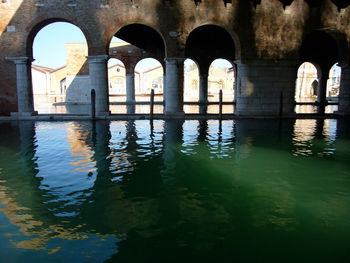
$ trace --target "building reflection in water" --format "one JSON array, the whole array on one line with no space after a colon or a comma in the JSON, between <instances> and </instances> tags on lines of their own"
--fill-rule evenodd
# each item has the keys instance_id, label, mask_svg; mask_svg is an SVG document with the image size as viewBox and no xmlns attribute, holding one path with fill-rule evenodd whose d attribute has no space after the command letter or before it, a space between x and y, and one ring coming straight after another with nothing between
<instances>
[{"instance_id":1,"label":"building reflection in water","mask_svg":"<svg viewBox=\"0 0 350 263\"><path fill-rule=\"evenodd\" d=\"M314 214L322 223L332 224L331 215L340 211L338 206L331 209L332 213L328 215L322 212L333 202L345 203L348 194L342 199L324 191L319 192L317 187L310 190L321 196L325 203L320 203L303 190L308 188L308 180L325 186L328 181L322 173L325 169L324 165L333 155L348 156L338 143L339 138L349 139L348 125L340 120L287 120L280 122L272 120L233 120L153 121L142 120L138 121L114 121L38 123L21 122L10 125L2 124L5 140L0 140L0 149L3 157L0 161L0 211L17 230L3 230L13 246L30 250L39 250L59 255L79 251L81 257L85 257L89 251L98 251L92 257L102 253L105 259L139 258L132 250L139 245L145 250L154 251L159 247L164 248L164 257L171 252L168 248L179 246L189 247L196 236L204 240L201 246L213 248L219 241L242 248L242 244L232 236L243 236L248 232L267 226L272 231L288 232L297 230L301 222L296 213L296 207L310 204L315 205ZM67 245L66 240L80 242L77 246ZM309 166L314 163L315 174L311 174ZM300 177L308 179L304 181L295 180ZM336 173L337 166L333 165Z\"/></svg>"},{"instance_id":2,"label":"building reflection in water","mask_svg":"<svg viewBox=\"0 0 350 263\"><path fill-rule=\"evenodd\" d=\"M318 107L315 105L296 105L295 108L295 112L299 114L316 114L318 110ZM338 110L338 105L328 105L326 106L325 107L325 113L328 114L332 114Z\"/></svg>"},{"instance_id":3,"label":"building reflection in water","mask_svg":"<svg viewBox=\"0 0 350 263\"><path fill-rule=\"evenodd\" d=\"M42 129L47 130L46 124L39 125L29 122L14 123L8 130L14 136L5 145L11 149L17 149L14 153L2 146L2 153L7 152L2 156L8 156L10 160L1 159L2 170L1 174L0 199L1 206L0 210L8 219L11 225L18 227L18 234L13 234L13 230L9 229L9 233L4 233L11 245L16 248L36 251L41 250L48 254L59 253L63 259L67 251L61 251L62 248L57 240L81 241L96 242L96 250L102 244L108 242L113 246L118 241L115 237L111 239L99 234L89 235L83 230L84 222L73 224L69 220L75 213L69 215L57 212L63 205L67 211L67 206L82 206L73 200L81 200L80 189L67 184L62 185L59 176L63 175L61 170L48 169L48 164L42 166L44 158L49 158L49 153L62 151L57 145L42 134ZM61 143L66 134L68 139L63 146L69 153L69 147L75 145L80 149L81 155L76 148L71 156L76 157L87 156L86 152L88 148L82 141L78 143L73 141L87 138L70 126L71 130L63 126L59 127L55 126L56 130L51 130L55 135L55 139L60 139ZM74 168L75 164L82 165L78 162L69 162L70 156L67 163L73 166L70 171L79 172ZM31 261L35 254L26 253L25 260ZM82 249L79 256L84 257L84 253L90 253L89 249ZM77 178L69 177L69 182L73 185ZM16 251L16 258L21 258L22 251ZM80 178L80 184L84 184L84 179ZM49 178L56 176L55 180ZM67 135L67 130L72 132ZM59 191L64 187L65 191ZM53 176L52 171L56 171ZM72 173L73 177L77 174Z\"/></svg>"},{"instance_id":4,"label":"building reflection in water","mask_svg":"<svg viewBox=\"0 0 350 263\"><path fill-rule=\"evenodd\" d=\"M294 126L293 141L294 148L293 151L294 155L311 155L315 154L322 155L324 154L329 155L333 154L335 150L334 145L336 139L337 129L337 120L331 119L319 119L315 120L297 119Z\"/></svg>"}]
</instances>

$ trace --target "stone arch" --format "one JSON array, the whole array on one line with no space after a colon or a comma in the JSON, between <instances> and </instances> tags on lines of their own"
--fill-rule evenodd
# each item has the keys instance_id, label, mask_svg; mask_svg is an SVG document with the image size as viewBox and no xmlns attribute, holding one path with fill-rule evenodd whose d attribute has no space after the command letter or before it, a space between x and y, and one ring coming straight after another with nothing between
<instances>
[{"instance_id":1,"label":"stone arch","mask_svg":"<svg viewBox=\"0 0 350 263\"><path fill-rule=\"evenodd\" d=\"M213 96L211 97L209 95L208 99L210 101L219 101L218 95L220 89L223 93L223 101L233 101L234 99L233 94L234 96L234 84L233 80L234 76L234 71L229 70L235 67L231 60L219 58L212 61L210 65L208 77L208 94ZM221 59L221 67L223 63L227 64L227 72L223 72L222 68L215 66Z\"/></svg>"},{"instance_id":2,"label":"stone arch","mask_svg":"<svg viewBox=\"0 0 350 263\"><path fill-rule=\"evenodd\" d=\"M138 72L140 76L139 86L135 88L136 93L143 94L150 94L152 89L154 89L155 94L163 93L164 80L163 82L164 74L164 65L158 60L154 58L149 57L143 58L139 60L135 66L135 73ZM137 70L141 68L141 70ZM143 63L143 68L142 66Z\"/></svg>"},{"instance_id":3,"label":"stone arch","mask_svg":"<svg viewBox=\"0 0 350 263\"><path fill-rule=\"evenodd\" d=\"M81 30L85 37L88 47L92 46L91 45L91 40L90 35L87 29L86 28L75 21L71 20L67 18L53 17L52 18L46 17L39 17L34 20L27 26L26 31L29 32L27 37L26 48L26 56L32 58L33 56L33 43L36 36L41 29L50 24L57 22L64 22L69 23L77 27Z\"/></svg>"},{"instance_id":4,"label":"stone arch","mask_svg":"<svg viewBox=\"0 0 350 263\"><path fill-rule=\"evenodd\" d=\"M306 102L303 100L308 99L312 99L313 95L317 95L317 91L316 93L312 91L312 85L315 80L318 82L321 77L321 69L319 65L313 62L308 61L304 61L306 62L301 63L298 68L295 89L295 100L298 102Z\"/></svg>"},{"instance_id":5,"label":"stone arch","mask_svg":"<svg viewBox=\"0 0 350 263\"><path fill-rule=\"evenodd\" d=\"M304 38L300 48L300 61L306 61L313 62L319 65L323 71L326 68L330 69L332 65L337 62L342 63L348 63L349 57L348 44L346 38L342 33L332 30L315 30L304 36Z\"/></svg>"},{"instance_id":6,"label":"stone arch","mask_svg":"<svg viewBox=\"0 0 350 263\"><path fill-rule=\"evenodd\" d=\"M318 109L318 113L325 113L325 106L327 103L327 84L329 71L335 63L340 62L347 64L348 58L347 42L343 35L337 31L331 30L315 30L306 35L305 36L300 49L300 57L301 61L310 61L318 64L321 69L321 75L319 79L319 85L317 95Z\"/></svg>"},{"instance_id":7,"label":"stone arch","mask_svg":"<svg viewBox=\"0 0 350 263\"><path fill-rule=\"evenodd\" d=\"M192 30L188 35L186 40L185 49L185 53L186 57L190 58L195 60L201 64L199 56L200 56L200 51L195 51L192 49L200 48L205 52L211 49L216 48L216 54L212 54L211 56L207 56L206 61L207 66L209 67L210 63L217 58L223 58L232 61L241 59L241 47L239 39L236 33L235 33L223 26L212 23L206 23L208 24L203 24L192 29ZM207 45L203 47L203 43L207 43ZM212 37L208 37L209 34Z\"/></svg>"},{"instance_id":8,"label":"stone arch","mask_svg":"<svg viewBox=\"0 0 350 263\"><path fill-rule=\"evenodd\" d=\"M28 27L28 33L26 45L26 56L32 60L36 37L46 28L58 23L63 23L73 28L84 36L83 44L73 48L65 48L66 59L68 58L69 51L75 50L77 55L74 59L74 63L70 63L68 61L72 62L72 60L67 59L64 63L60 65L51 66L45 69L48 65L42 65L39 61L39 70L46 72L46 79L48 74L51 76L45 81L46 85L43 85L43 77L38 75L38 67L30 64L31 68L30 75L32 82L30 86L32 91L31 96L33 97L34 107L39 113L46 113L47 110L51 111L53 109L49 106L51 102L73 102L78 103L85 102L90 100L90 91L85 88L89 82L88 76L89 74L89 68L86 59L88 51L88 43L86 30L78 26L73 22L64 18L46 18L41 17L31 23ZM62 108L65 113L72 113L68 107L59 108L60 112ZM81 106L78 111L83 110ZM61 75L65 75L64 79Z\"/></svg>"},{"instance_id":9,"label":"stone arch","mask_svg":"<svg viewBox=\"0 0 350 263\"><path fill-rule=\"evenodd\" d=\"M145 23L140 23L136 22L134 23L127 23L120 26L120 24L114 31L113 29L114 34L110 36L108 45L114 36L115 36L127 42L144 50L148 51L152 53L156 53L155 56L166 57L166 43L164 38L162 34L159 30L152 26ZM145 38L148 34L151 35ZM129 34L131 30L132 34Z\"/></svg>"},{"instance_id":10,"label":"stone arch","mask_svg":"<svg viewBox=\"0 0 350 263\"><path fill-rule=\"evenodd\" d=\"M165 64L164 60L159 58L160 57L152 56L149 56L141 58L136 62L135 66L136 68L137 64L143 60L147 59L151 59L156 61L159 62L159 63L162 67L163 71L163 75L165 75Z\"/></svg>"}]
</instances>

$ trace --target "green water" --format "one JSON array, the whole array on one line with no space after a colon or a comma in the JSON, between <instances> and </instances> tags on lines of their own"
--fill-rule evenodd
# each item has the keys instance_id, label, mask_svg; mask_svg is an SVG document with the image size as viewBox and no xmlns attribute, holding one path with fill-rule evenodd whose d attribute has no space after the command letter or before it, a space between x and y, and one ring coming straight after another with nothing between
<instances>
[{"instance_id":1,"label":"green water","mask_svg":"<svg viewBox=\"0 0 350 263\"><path fill-rule=\"evenodd\" d=\"M350 262L350 122L342 120L291 120L280 122L272 120L247 120L223 121L221 125L218 121L154 121L153 126L146 120L139 121L85 122L20 122L0 124L0 262L216 262Z\"/></svg>"}]
</instances>

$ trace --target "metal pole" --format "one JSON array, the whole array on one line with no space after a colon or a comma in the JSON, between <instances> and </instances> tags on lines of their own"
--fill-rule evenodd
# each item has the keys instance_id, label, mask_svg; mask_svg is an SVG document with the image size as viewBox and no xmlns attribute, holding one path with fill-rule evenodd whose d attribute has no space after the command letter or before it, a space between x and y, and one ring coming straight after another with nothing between
<instances>
[{"instance_id":1,"label":"metal pole","mask_svg":"<svg viewBox=\"0 0 350 263\"><path fill-rule=\"evenodd\" d=\"M222 107L223 93L221 89L220 88L219 95L219 119L222 120Z\"/></svg>"},{"instance_id":2,"label":"metal pole","mask_svg":"<svg viewBox=\"0 0 350 263\"><path fill-rule=\"evenodd\" d=\"M153 110L154 106L154 89L151 90L150 105L150 120L153 120L153 114L154 108Z\"/></svg>"},{"instance_id":3,"label":"metal pole","mask_svg":"<svg viewBox=\"0 0 350 263\"><path fill-rule=\"evenodd\" d=\"M94 89L92 89L91 92L91 115L92 119L95 119L95 107L96 97L96 93Z\"/></svg>"},{"instance_id":4,"label":"metal pole","mask_svg":"<svg viewBox=\"0 0 350 263\"><path fill-rule=\"evenodd\" d=\"M279 112L279 116L282 117L283 113L283 92L281 91L280 95L280 99Z\"/></svg>"}]
</instances>

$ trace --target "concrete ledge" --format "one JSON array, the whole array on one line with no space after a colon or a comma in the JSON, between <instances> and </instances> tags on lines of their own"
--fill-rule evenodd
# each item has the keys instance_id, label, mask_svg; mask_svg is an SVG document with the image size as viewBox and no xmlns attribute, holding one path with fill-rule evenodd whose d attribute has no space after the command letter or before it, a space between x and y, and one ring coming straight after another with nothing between
<instances>
[{"instance_id":1,"label":"concrete ledge","mask_svg":"<svg viewBox=\"0 0 350 263\"><path fill-rule=\"evenodd\" d=\"M25 117L35 116L39 114L38 113L37 111L32 111L34 112L11 112L11 116L16 118Z\"/></svg>"},{"instance_id":2,"label":"concrete ledge","mask_svg":"<svg viewBox=\"0 0 350 263\"><path fill-rule=\"evenodd\" d=\"M185 118L185 112L181 111L182 112L166 112L164 113L164 117L169 118L177 119L181 118Z\"/></svg>"},{"instance_id":3,"label":"concrete ledge","mask_svg":"<svg viewBox=\"0 0 350 263\"><path fill-rule=\"evenodd\" d=\"M257 116L255 115L246 115L242 116L231 114L222 114L222 120L250 119L350 119L350 114L293 114L284 114L281 118L280 116L262 115ZM34 116L21 116L17 117L11 116L0 116L0 121L28 121L26 120L35 121L88 121L93 120L90 115L80 115L58 114L41 114ZM219 114L184 114L180 116L167 115L159 114L154 114L153 117L154 120L167 120L174 119L197 120L209 120L207 119L219 120ZM112 114L108 116L97 116L95 120L150 120L150 114Z\"/></svg>"}]
</instances>

